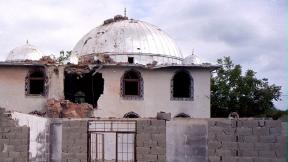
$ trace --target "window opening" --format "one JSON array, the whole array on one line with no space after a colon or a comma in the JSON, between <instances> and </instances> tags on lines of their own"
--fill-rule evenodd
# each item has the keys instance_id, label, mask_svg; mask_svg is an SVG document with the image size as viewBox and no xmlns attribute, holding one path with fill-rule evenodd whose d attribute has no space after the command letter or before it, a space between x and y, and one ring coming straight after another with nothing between
<instances>
[{"instance_id":1,"label":"window opening","mask_svg":"<svg viewBox=\"0 0 288 162\"><path fill-rule=\"evenodd\" d=\"M125 114L124 114L123 118L140 118L140 117L137 113L133 112L129 112Z\"/></svg>"},{"instance_id":2,"label":"window opening","mask_svg":"<svg viewBox=\"0 0 288 162\"><path fill-rule=\"evenodd\" d=\"M128 57L128 62L129 64L133 64L134 62L134 57Z\"/></svg>"},{"instance_id":3,"label":"window opening","mask_svg":"<svg viewBox=\"0 0 288 162\"><path fill-rule=\"evenodd\" d=\"M172 80L172 97L175 98L188 98L192 99L193 98L192 93L193 87L192 83L193 81L189 73L185 71L180 71L175 74Z\"/></svg>"},{"instance_id":4,"label":"window opening","mask_svg":"<svg viewBox=\"0 0 288 162\"><path fill-rule=\"evenodd\" d=\"M143 80L141 76L140 72L139 72L135 70L130 70L126 72L125 72L122 78L121 91L122 96L124 97L128 96L137 97L142 97L143 95Z\"/></svg>"},{"instance_id":5,"label":"window opening","mask_svg":"<svg viewBox=\"0 0 288 162\"><path fill-rule=\"evenodd\" d=\"M191 116L185 113L180 113L176 115L175 118L191 118Z\"/></svg>"},{"instance_id":6,"label":"window opening","mask_svg":"<svg viewBox=\"0 0 288 162\"><path fill-rule=\"evenodd\" d=\"M26 84L26 94L31 95L44 95L45 87L45 76L44 72L43 72L39 70L31 72L29 72L29 73Z\"/></svg>"}]
</instances>

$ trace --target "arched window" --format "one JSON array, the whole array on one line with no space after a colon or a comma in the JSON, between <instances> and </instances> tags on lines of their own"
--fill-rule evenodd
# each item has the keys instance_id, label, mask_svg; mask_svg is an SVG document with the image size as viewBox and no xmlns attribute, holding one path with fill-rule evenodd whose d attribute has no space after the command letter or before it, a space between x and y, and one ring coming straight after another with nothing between
<instances>
[{"instance_id":1,"label":"arched window","mask_svg":"<svg viewBox=\"0 0 288 162\"><path fill-rule=\"evenodd\" d=\"M193 80L189 73L189 72L183 70L176 72L176 73L171 81L171 98L174 100L192 100L193 98Z\"/></svg>"},{"instance_id":2,"label":"arched window","mask_svg":"<svg viewBox=\"0 0 288 162\"><path fill-rule=\"evenodd\" d=\"M140 117L137 113L130 111L132 112L129 112L125 114L124 114L123 118L140 118Z\"/></svg>"},{"instance_id":3,"label":"arched window","mask_svg":"<svg viewBox=\"0 0 288 162\"><path fill-rule=\"evenodd\" d=\"M175 118L191 118L190 115L189 115L185 113L180 113L176 115L175 114Z\"/></svg>"},{"instance_id":4,"label":"arched window","mask_svg":"<svg viewBox=\"0 0 288 162\"><path fill-rule=\"evenodd\" d=\"M26 95L45 95L45 75L43 71L41 70L34 70L29 72L26 78L26 85L25 87Z\"/></svg>"},{"instance_id":5,"label":"arched window","mask_svg":"<svg viewBox=\"0 0 288 162\"><path fill-rule=\"evenodd\" d=\"M135 70L128 70L130 71L126 71L122 77L121 86L121 93L122 97L127 98L132 98L130 99L137 98L142 98L143 96L143 80L141 76L141 73Z\"/></svg>"}]
</instances>

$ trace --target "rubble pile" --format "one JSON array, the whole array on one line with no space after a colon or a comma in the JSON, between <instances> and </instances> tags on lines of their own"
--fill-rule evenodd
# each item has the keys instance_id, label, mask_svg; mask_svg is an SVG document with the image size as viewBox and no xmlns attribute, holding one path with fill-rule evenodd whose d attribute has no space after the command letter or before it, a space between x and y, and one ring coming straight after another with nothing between
<instances>
[{"instance_id":1,"label":"rubble pile","mask_svg":"<svg viewBox=\"0 0 288 162\"><path fill-rule=\"evenodd\" d=\"M71 102L68 100L62 100L50 99L47 101L48 117L53 118L81 118L92 117L92 114L93 106L87 103L85 103L79 104Z\"/></svg>"}]
</instances>

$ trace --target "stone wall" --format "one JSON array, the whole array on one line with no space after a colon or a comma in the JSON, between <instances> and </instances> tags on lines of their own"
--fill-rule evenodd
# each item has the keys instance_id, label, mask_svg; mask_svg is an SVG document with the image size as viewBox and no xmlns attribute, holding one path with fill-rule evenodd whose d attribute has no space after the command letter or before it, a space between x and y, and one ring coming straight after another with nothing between
<instances>
[{"instance_id":1,"label":"stone wall","mask_svg":"<svg viewBox=\"0 0 288 162\"><path fill-rule=\"evenodd\" d=\"M10 115L7 114L3 108L0 108L0 161L11 162L17 161L15 162L28 162L29 139L29 127L23 126L25 127L21 127L17 125L17 122L9 117Z\"/></svg>"},{"instance_id":2,"label":"stone wall","mask_svg":"<svg viewBox=\"0 0 288 162\"><path fill-rule=\"evenodd\" d=\"M62 126L62 162L87 162L87 120L73 120L63 119Z\"/></svg>"},{"instance_id":3,"label":"stone wall","mask_svg":"<svg viewBox=\"0 0 288 162\"><path fill-rule=\"evenodd\" d=\"M234 120L224 119L210 119L208 122L208 145L209 161L212 162L235 162L274 162L280 162L285 161L285 142L284 131L282 134L282 125L280 120L269 120L247 119Z\"/></svg>"},{"instance_id":4,"label":"stone wall","mask_svg":"<svg viewBox=\"0 0 288 162\"><path fill-rule=\"evenodd\" d=\"M164 120L137 120L136 128L136 157L138 162L151 162L149 161L158 162L166 162L166 124Z\"/></svg>"}]
</instances>

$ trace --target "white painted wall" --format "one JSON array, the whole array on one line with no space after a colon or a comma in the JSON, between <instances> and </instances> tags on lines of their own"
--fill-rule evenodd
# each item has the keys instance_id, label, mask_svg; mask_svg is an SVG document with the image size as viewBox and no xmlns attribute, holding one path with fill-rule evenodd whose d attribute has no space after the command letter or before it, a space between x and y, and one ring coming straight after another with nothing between
<instances>
[{"instance_id":1,"label":"white painted wall","mask_svg":"<svg viewBox=\"0 0 288 162\"><path fill-rule=\"evenodd\" d=\"M183 112L188 114L192 117L199 118L210 118L210 74L209 70L194 69L189 70L192 77L194 81L194 101L180 101L170 100L170 89L171 80L175 73L178 69L164 69L158 70L136 69L141 72L141 74L144 81L144 95L143 100L131 100L123 99L120 95L120 80L125 71L130 69L128 68L115 68L111 67L109 68L104 68L98 72L102 73L104 80L104 93L100 97L98 101L98 108L94 113L96 117L123 117L124 114L128 112L133 111L137 113L142 117L155 117L158 111L162 111L167 112L171 112L172 117L179 113Z\"/></svg>"},{"instance_id":2,"label":"white painted wall","mask_svg":"<svg viewBox=\"0 0 288 162\"><path fill-rule=\"evenodd\" d=\"M19 126L28 126L30 129L29 153L29 161L31 162L35 162L44 160L48 158L47 155L49 156L48 151L49 153L49 144L45 141L49 141L45 138L49 137L47 135L47 133L49 133L49 130L50 123L49 119L36 116L32 115L15 112L11 113L13 119L14 119L18 122Z\"/></svg>"},{"instance_id":3,"label":"white painted wall","mask_svg":"<svg viewBox=\"0 0 288 162\"><path fill-rule=\"evenodd\" d=\"M63 93L64 89L63 80L64 76L63 67L57 68L59 67L50 66L52 67L47 67L48 85L49 90L47 96L33 96L25 95L25 78L29 70L34 67L15 67L17 66L6 67L2 66L0 69L0 107L4 107L8 110L16 111L26 113L37 110L40 111L45 110L47 98L54 98L58 99L61 98L65 98ZM55 67L60 71L57 75L54 71Z\"/></svg>"},{"instance_id":4,"label":"white painted wall","mask_svg":"<svg viewBox=\"0 0 288 162\"><path fill-rule=\"evenodd\" d=\"M5 110L14 110L19 112L28 113L35 110L40 110L44 107L46 99L42 96L26 96L25 93L25 78L29 70L28 68L22 67L0 67L0 107L3 107L7 109Z\"/></svg>"}]
</instances>

